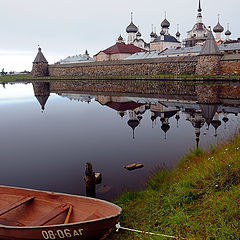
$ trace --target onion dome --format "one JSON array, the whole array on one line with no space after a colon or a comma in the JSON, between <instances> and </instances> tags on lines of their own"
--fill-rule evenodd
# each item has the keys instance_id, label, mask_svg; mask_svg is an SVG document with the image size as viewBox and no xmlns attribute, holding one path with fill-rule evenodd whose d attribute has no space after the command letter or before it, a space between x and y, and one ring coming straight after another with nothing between
<instances>
[{"instance_id":1,"label":"onion dome","mask_svg":"<svg viewBox=\"0 0 240 240\"><path fill-rule=\"evenodd\" d=\"M118 38L119 43L120 42L123 41L123 37L120 35Z\"/></svg>"},{"instance_id":2,"label":"onion dome","mask_svg":"<svg viewBox=\"0 0 240 240\"><path fill-rule=\"evenodd\" d=\"M181 35L179 31L176 33L176 37L180 37L180 35Z\"/></svg>"},{"instance_id":3,"label":"onion dome","mask_svg":"<svg viewBox=\"0 0 240 240\"><path fill-rule=\"evenodd\" d=\"M137 37L141 37L141 33L138 31L136 35Z\"/></svg>"},{"instance_id":4,"label":"onion dome","mask_svg":"<svg viewBox=\"0 0 240 240\"><path fill-rule=\"evenodd\" d=\"M153 37L157 38L158 36L155 32L155 36Z\"/></svg>"},{"instance_id":5,"label":"onion dome","mask_svg":"<svg viewBox=\"0 0 240 240\"><path fill-rule=\"evenodd\" d=\"M155 37L155 33L153 31L150 33L150 37Z\"/></svg>"},{"instance_id":6,"label":"onion dome","mask_svg":"<svg viewBox=\"0 0 240 240\"><path fill-rule=\"evenodd\" d=\"M163 29L160 33L160 35L165 35L165 31Z\"/></svg>"},{"instance_id":7,"label":"onion dome","mask_svg":"<svg viewBox=\"0 0 240 240\"><path fill-rule=\"evenodd\" d=\"M224 30L224 28L220 25L219 20L217 24L213 29L213 31L216 33L222 33Z\"/></svg>"},{"instance_id":8,"label":"onion dome","mask_svg":"<svg viewBox=\"0 0 240 240\"><path fill-rule=\"evenodd\" d=\"M231 31L229 30L228 29L225 33L226 36L230 36L231 35Z\"/></svg>"},{"instance_id":9,"label":"onion dome","mask_svg":"<svg viewBox=\"0 0 240 240\"><path fill-rule=\"evenodd\" d=\"M138 29L133 23L132 21L129 26L126 28L126 32L129 33L137 33L138 31Z\"/></svg>"},{"instance_id":10,"label":"onion dome","mask_svg":"<svg viewBox=\"0 0 240 240\"><path fill-rule=\"evenodd\" d=\"M164 28L169 28L170 26L170 25L169 21L165 18L161 24L161 27Z\"/></svg>"}]
</instances>

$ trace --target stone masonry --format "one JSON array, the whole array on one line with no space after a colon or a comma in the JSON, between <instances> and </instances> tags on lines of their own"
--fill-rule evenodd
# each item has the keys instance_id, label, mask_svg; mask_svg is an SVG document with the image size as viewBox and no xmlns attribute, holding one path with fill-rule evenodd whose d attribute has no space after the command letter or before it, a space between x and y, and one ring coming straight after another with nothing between
<instances>
[{"instance_id":1,"label":"stone masonry","mask_svg":"<svg viewBox=\"0 0 240 240\"><path fill-rule=\"evenodd\" d=\"M210 55L208 56L200 56L199 55L197 64L196 73L198 75L219 75L220 73L220 64L221 56L215 55Z\"/></svg>"},{"instance_id":2,"label":"stone masonry","mask_svg":"<svg viewBox=\"0 0 240 240\"><path fill-rule=\"evenodd\" d=\"M99 76L123 76L146 75L165 74L169 73L174 74L182 74L186 73L190 74L194 74L196 70L197 58L192 56L190 57L183 57L151 59L115 61L92 62L90 63L66 64L66 65L61 64L49 65L49 76L80 76L84 77Z\"/></svg>"},{"instance_id":3,"label":"stone masonry","mask_svg":"<svg viewBox=\"0 0 240 240\"><path fill-rule=\"evenodd\" d=\"M33 77L41 77L48 76L49 74L48 67L48 63L33 63L32 74Z\"/></svg>"},{"instance_id":4,"label":"stone masonry","mask_svg":"<svg viewBox=\"0 0 240 240\"><path fill-rule=\"evenodd\" d=\"M46 76L49 70L49 75L57 77L60 76L72 77L76 76L85 77L123 76L145 75L166 74L187 74L210 75L233 75L240 74L240 55L237 54L222 56L211 55L213 56L206 56L192 57L178 58L148 59L127 61L109 61L85 63L67 64L59 64L49 65L47 72L46 65L44 66L38 65L36 69L33 65L33 72L34 76Z\"/></svg>"}]
</instances>

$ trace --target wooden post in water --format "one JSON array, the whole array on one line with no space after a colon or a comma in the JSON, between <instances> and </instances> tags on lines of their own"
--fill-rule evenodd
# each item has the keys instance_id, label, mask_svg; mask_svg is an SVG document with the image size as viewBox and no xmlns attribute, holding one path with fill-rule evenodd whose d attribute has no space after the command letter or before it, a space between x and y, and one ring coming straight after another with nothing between
<instances>
[{"instance_id":1,"label":"wooden post in water","mask_svg":"<svg viewBox=\"0 0 240 240\"><path fill-rule=\"evenodd\" d=\"M91 197L96 197L95 179L95 173L93 172L92 165L91 163L86 163L85 168L85 176L84 180L85 178L86 190L86 196Z\"/></svg>"}]
</instances>

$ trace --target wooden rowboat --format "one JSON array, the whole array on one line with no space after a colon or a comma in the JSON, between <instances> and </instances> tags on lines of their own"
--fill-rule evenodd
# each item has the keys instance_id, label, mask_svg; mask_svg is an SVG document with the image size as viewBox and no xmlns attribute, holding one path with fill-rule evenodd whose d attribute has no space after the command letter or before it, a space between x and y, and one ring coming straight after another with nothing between
<instances>
[{"instance_id":1,"label":"wooden rowboat","mask_svg":"<svg viewBox=\"0 0 240 240\"><path fill-rule=\"evenodd\" d=\"M92 240L103 239L110 231L117 221L118 216L121 214L121 208L113 204L106 201L80 196L65 194L55 193L3 186L0 186L0 239L7 240L12 240L16 239L21 240L40 240L61 239L70 240L74 239L83 240L83 239Z\"/></svg>"}]
</instances>

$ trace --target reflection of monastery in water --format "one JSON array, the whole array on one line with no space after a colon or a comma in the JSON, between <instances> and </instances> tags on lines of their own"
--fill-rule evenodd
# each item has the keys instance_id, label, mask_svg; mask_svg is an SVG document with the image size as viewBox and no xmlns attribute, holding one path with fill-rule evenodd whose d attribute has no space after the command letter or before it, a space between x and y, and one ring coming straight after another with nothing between
<instances>
[{"instance_id":1,"label":"reflection of monastery in water","mask_svg":"<svg viewBox=\"0 0 240 240\"><path fill-rule=\"evenodd\" d=\"M175 117L175 123L177 127L180 119L180 112L186 115L186 120L190 122L195 131L196 141L197 147L200 140L201 129L206 125L208 131L211 125L215 130L214 136L216 137L218 129L223 123L226 127L228 120L228 114L234 114L237 116L240 111L240 100L238 100L233 104L220 105L216 104L199 104L195 101L184 101L179 100L179 101L168 99L169 100L164 99L127 97L118 97L100 96L96 96L95 100L99 102L103 105L107 106L113 109L118 112L121 117L125 116L129 119L127 122L130 127L134 130L139 126L144 114L148 111L150 111L152 116L148 119L152 121L152 125L153 129L155 124L158 119L159 119L161 123L161 129L164 133L166 140L167 136L167 133L170 129L170 119ZM119 107L120 111L113 106L117 103ZM133 107L136 104L139 104L134 110ZM133 135L134 138L134 132Z\"/></svg>"},{"instance_id":2,"label":"reflection of monastery in water","mask_svg":"<svg viewBox=\"0 0 240 240\"><path fill-rule=\"evenodd\" d=\"M180 118L185 117L186 121L190 122L194 130L197 148L200 140L201 133L204 129L205 134L212 126L214 129L214 136L217 136L219 128L222 124L225 129L229 120L229 114L233 114L237 116L240 112L240 99L231 98L231 94L229 91L229 98L222 98L219 103L207 103L201 103L198 101L202 100L202 96L174 95L163 95L154 98L150 95L148 96L140 97L129 94L126 96L117 96L117 94L108 95L106 94L87 94L79 92L70 91L56 92L59 96L78 101L90 103L95 95L95 101L104 106L116 111L120 118L124 119L133 132L133 138L135 138L135 133L140 126L141 128L141 121L146 115L152 123L152 128L155 128L156 122L160 120L161 129L164 133L165 139L167 138L167 134L171 129L172 124L180 128L179 123ZM43 110L45 109L45 105L50 95L50 83L33 83L34 93ZM234 91L235 90L240 87L233 86ZM150 116L145 113L150 112Z\"/></svg>"}]
</instances>

